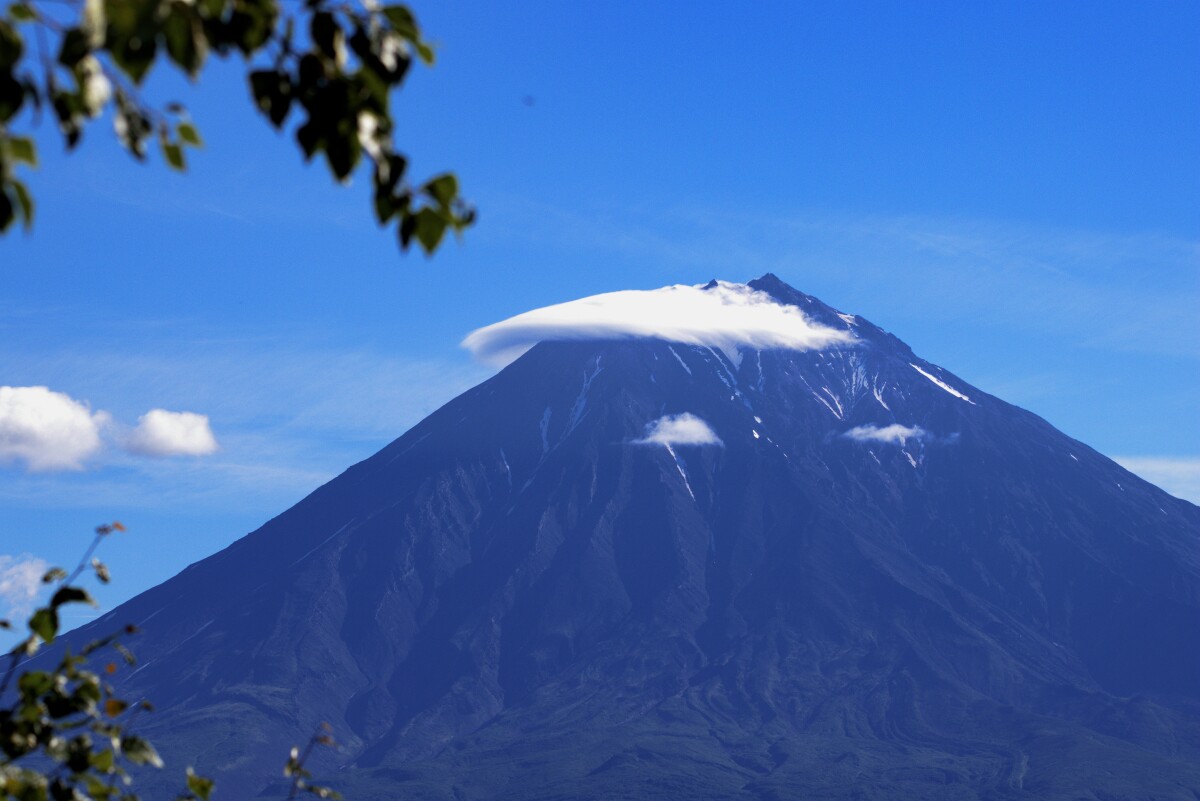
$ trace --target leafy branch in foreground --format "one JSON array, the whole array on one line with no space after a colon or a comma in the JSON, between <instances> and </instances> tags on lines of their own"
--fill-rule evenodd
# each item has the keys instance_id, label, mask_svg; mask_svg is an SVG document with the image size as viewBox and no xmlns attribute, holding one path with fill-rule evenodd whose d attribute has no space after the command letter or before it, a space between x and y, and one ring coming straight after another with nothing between
<instances>
[{"instance_id":1,"label":"leafy branch in foreground","mask_svg":"<svg viewBox=\"0 0 1200 801\"><path fill-rule=\"evenodd\" d=\"M101 652L112 649L128 664L134 664L134 657L120 642L120 636L136 633L133 626L85 645L76 655L67 650L52 669L32 669L17 673L24 662L55 641L60 628L60 610L74 604L95 604L88 592L74 583L89 566L101 582L108 581L108 569L92 555L102 539L125 528L118 522L97 527L95 537L73 572L54 567L43 576L43 583L55 586L48 604L34 611L28 622L28 634L9 651L0 691L0 798L40 801L47 799L129 799L127 765L162 765L161 759L148 741L129 732L129 726L138 713L150 707L145 701L133 704L118 697L108 680L88 667L101 659ZM108 662L103 669L109 677L117 671L116 662ZM15 689L15 698L8 702L9 687Z\"/></svg>"},{"instance_id":2,"label":"leafy branch in foreground","mask_svg":"<svg viewBox=\"0 0 1200 801\"><path fill-rule=\"evenodd\" d=\"M342 799L341 794L327 787L311 783L312 775L304 766L317 746L336 748L336 744L331 735L331 727L326 723L322 723L311 736L303 751L296 747L292 748L284 769L284 776L292 779L288 801L294 801L301 792L307 792L323 799Z\"/></svg>"},{"instance_id":3,"label":"leafy branch in foreground","mask_svg":"<svg viewBox=\"0 0 1200 801\"><path fill-rule=\"evenodd\" d=\"M364 160L370 163L375 217L381 225L396 224L401 247L406 250L414 240L429 254L440 245L447 230L459 233L473 222L475 212L461 199L456 177L448 172L414 185L407 177L408 161L393 145L394 122L390 94L403 83L414 57L431 65L435 56L406 5L381 5L374 0L305 0L285 5L284 0L14 0L0 16L0 232L19 222L29 228L34 216L34 201L18 170L38 165L34 138L13 132L18 121L34 125L48 108L69 150L78 144L88 123L111 109L117 139L130 154L142 161L155 139L168 166L183 171L188 148L201 146L200 133L181 104L169 103L160 109L146 102L139 90L158 63L167 61L195 80L211 56L241 55L247 65L249 88L254 103L274 128L283 129L296 114L295 137L307 161L321 154L334 178L344 183Z\"/></svg>"},{"instance_id":4,"label":"leafy branch in foreground","mask_svg":"<svg viewBox=\"0 0 1200 801\"><path fill-rule=\"evenodd\" d=\"M58 636L60 628L60 610L74 604L95 604L89 592L74 583L89 567L100 583L109 583L109 569L93 555L104 538L126 529L119 522L98 526L93 540L71 574L60 568L49 569L42 580L54 590L48 603L34 611L28 621L28 633L6 654L0 686L0 801L137 801L138 797L131 789L130 766L163 767L163 762L151 743L131 730L139 714L153 709L145 699L134 703L119 697L109 680L119 669L116 661L104 662L103 653L113 651L129 667L136 663L135 657L119 640L138 631L130 625L118 632L90 642L73 655L68 648L51 669L20 669ZM317 746L334 746L328 725L322 723L303 751L293 747L283 773L292 780L290 799L304 791L322 798L337 799L341 796L329 788L314 784L304 764ZM197 774L189 766L184 777L184 788L175 801L209 801L214 789L214 780ZM0 629L12 629L10 621L0 620ZM103 663L102 674L90 668Z\"/></svg>"}]
</instances>

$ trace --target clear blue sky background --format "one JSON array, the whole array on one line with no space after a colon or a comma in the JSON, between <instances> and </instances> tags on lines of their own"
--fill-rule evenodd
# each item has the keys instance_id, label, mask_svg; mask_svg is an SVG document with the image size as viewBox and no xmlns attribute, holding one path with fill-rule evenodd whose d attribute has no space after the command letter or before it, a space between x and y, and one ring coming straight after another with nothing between
<instances>
[{"instance_id":1,"label":"clear blue sky background","mask_svg":"<svg viewBox=\"0 0 1200 801\"><path fill-rule=\"evenodd\" d=\"M186 101L207 142L185 177L133 163L117 149L107 123L93 127L80 151L66 158L52 131L42 130L43 166L30 178L39 202L36 230L0 240L0 385L47 385L130 423L152 406L208 414L223 451L207 458L150 461L109 453L79 473L26 473L18 466L0 467L0 553L67 562L82 550L92 524L119 517L132 529L104 551L118 580L102 598L108 605L154 584L251 530L489 373L457 347L469 330L531 308L609 290L755 277L767 271L896 333L920 354L1113 456L1129 459L1179 494L1200 498L1200 248L1200 5L1193 2L1117 3L423 3L413 6L440 51L436 69L417 69L397 101L403 121L399 137L420 176L453 167L480 210L479 226L432 260L400 257L391 237L370 222L366 181L337 189L321 167L304 167L291 140L270 130L250 107L239 63L216 64L193 89L175 78L154 83L152 94Z\"/></svg>"}]
</instances>

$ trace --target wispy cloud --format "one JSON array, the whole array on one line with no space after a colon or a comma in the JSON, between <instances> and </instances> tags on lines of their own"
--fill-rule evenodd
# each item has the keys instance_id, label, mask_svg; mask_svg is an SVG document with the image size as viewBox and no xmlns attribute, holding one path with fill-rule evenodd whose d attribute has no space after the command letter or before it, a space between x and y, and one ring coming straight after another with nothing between
<instances>
[{"instance_id":1,"label":"wispy cloud","mask_svg":"<svg viewBox=\"0 0 1200 801\"><path fill-rule=\"evenodd\" d=\"M690 413L664 416L647 425L645 436L635 441L636 444L675 446L690 446L723 445L722 441L704 420Z\"/></svg>"},{"instance_id":2,"label":"wispy cloud","mask_svg":"<svg viewBox=\"0 0 1200 801\"><path fill-rule=\"evenodd\" d=\"M44 585L42 578L50 568L49 564L43 560L28 553L17 555L0 554L0 618L9 620L15 625L19 625L20 619L29 614Z\"/></svg>"},{"instance_id":3,"label":"wispy cloud","mask_svg":"<svg viewBox=\"0 0 1200 801\"><path fill-rule=\"evenodd\" d=\"M512 361L540 341L648 338L720 348L737 362L739 347L809 349L849 343L854 338L846 332L820 325L806 318L799 308L779 303L767 294L740 284L722 282L707 287L676 285L653 290L631 290L611 292L533 310L474 331L463 340L463 346L488 363L502 365Z\"/></svg>"},{"instance_id":4,"label":"wispy cloud","mask_svg":"<svg viewBox=\"0 0 1200 801\"><path fill-rule=\"evenodd\" d=\"M899 445L903 446L909 439L922 439L928 437L928 432L918 426L909 427L898 424L892 424L882 427L871 424L853 427L841 435L846 438L861 442L876 442Z\"/></svg>"},{"instance_id":5,"label":"wispy cloud","mask_svg":"<svg viewBox=\"0 0 1200 801\"><path fill-rule=\"evenodd\" d=\"M1178 458L1143 456L1118 456L1113 459L1130 471L1177 497L1200 505L1200 458Z\"/></svg>"}]
</instances>

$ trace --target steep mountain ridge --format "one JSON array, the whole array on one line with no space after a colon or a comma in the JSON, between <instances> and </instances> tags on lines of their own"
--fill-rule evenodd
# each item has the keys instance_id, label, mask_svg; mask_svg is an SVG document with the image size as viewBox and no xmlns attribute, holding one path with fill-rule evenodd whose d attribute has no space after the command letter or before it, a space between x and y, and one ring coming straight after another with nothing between
<instances>
[{"instance_id":1,"label":"steep mountain ridge","mask_svg":"<svg viewBox=\"0 0 1200 801\"><path fill-rule=\"evenodd\" d=\"M767 275L748 285L856 338L852 345L822 350L724 350L651 339L542 343L492 378L444 406L403 436L237 543L115 610L79 636L128 620L142 625L141 664L124 685L160 707L145 730L175 763L194 763L246 795L277 793L276 758L320 720L330 720L345 749L322 765L353 798L1183 798L1200 798L1200 508L1165 494L1047 424L917 357L899 340L861 318L841 313ZM721 445L641 443L653 421L684 412L704 420Z\"/></svg>"}]
</instances>

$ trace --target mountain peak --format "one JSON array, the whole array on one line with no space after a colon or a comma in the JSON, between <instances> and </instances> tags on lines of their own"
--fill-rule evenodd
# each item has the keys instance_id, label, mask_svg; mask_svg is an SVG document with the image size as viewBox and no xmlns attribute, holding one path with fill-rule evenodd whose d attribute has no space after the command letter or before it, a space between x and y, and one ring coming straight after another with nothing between
<instances>
[{"instance_id":1,"label":"mountain peak","mask_svg":"<svg viewBox=\"0 0 1200 801\"><path fill-rule=\"evenodd\" d=\"M1200 789L1200 625L1200 509L1163 493L1029 413L999 401L924 359L863 319L834 309L769 275L750 281L599 295L521 315L467 337L472 350L532 349L504 370L442 407L390 445L230 547L65 639L73 645L127 619L144 631L138 670L118 679L129 696L152 698L160 712L144 724L165 755L262 799L285 796L270 759L320 721L329 721L346 749L316 757L350 797L731 799L792 798L1195 798Z\"/></svg>"}]
</instances>

